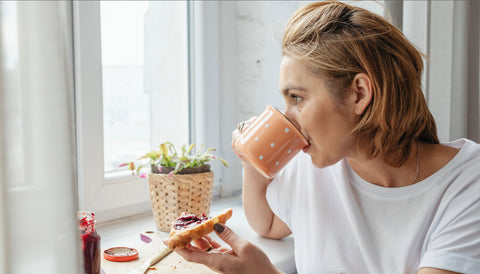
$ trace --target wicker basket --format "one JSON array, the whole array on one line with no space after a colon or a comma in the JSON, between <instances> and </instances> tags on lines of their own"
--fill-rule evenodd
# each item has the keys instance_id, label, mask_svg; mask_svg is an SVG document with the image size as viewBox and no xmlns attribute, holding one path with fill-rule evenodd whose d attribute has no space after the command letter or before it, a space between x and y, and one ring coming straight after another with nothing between
<instances>
[{"instance_id":1,"label":"wicker basket","mask_svg":"<svg viewBox=\"0 0 480 274\"><path fill-rule=\"evenodd\" d=\"M167 174L148 174L148 183L152 205L152 209L157 229L161 231L169 232L173 221L184 212L192 213L198 215L202 213L209 214L212 199L214 171L207 172L192 174L175 174L169 178Z\"/></svg>"}]
</instances>

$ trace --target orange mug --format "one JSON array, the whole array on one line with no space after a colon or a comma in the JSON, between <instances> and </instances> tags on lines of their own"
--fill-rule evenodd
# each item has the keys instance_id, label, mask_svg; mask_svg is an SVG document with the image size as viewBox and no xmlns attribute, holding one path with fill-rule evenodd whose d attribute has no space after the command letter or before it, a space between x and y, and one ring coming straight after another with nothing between
<instances>
[{"instance_id":1,"label":"orange mug","mask_svg":"<svg viewBox=\"0 0 480 274\"><path fill-rule=\"evenodd\" d=\"M272 106L267 106L265 111L251 124L242 132L236 141L235 145L240 154L266 178L272 178L301 150L309 144L304 136L286 116Z\"/></svg>"}]
</instances>

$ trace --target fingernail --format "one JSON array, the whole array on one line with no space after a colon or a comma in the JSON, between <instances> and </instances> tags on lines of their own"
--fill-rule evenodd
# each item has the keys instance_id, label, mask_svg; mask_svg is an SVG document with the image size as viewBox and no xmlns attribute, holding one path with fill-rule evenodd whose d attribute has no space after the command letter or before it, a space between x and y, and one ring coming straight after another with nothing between
<instances>
[{"instance_id":1,"label":"fingernail","mask_svg":"<svg viewBox=\"0 0 480 274\"><path fill-rule=\"evenodd\" d=\"M214 226L214 230L219 233L222 233L224 231L225 227L220 223L216 223Z\"/></svg>"}]
</instances>

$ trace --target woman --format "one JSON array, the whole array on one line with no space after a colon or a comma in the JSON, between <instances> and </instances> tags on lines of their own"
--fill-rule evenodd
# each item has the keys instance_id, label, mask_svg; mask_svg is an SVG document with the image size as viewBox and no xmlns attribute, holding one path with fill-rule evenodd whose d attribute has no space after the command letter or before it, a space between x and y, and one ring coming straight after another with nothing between
<instances>
[{"instance_id":1,"label":"woman","mask_svg":"<svg viewBox=\"0 0 480 274\"><path fill-rule=\"evenodd\" d=\"M278 239L294 233L297 272L303 273L474 273L480 270L480 145L465 139L439 145L435 123L425 101L421 88L422 60L420 54L398 30L381 17L366 10L338 2L321 2L307 5L296 12L289 21L283 40L280 76L280 88L286 103L285 115L294 122L310 142L310 146L297 156L272 180L265 179L237 153L242 160L244 170L243 203L246 216L253 229L261 236ZM229 273L274 273L278 271L258 248L237 236L228 227L216 224L217 234L233 248L221 247L210 239L197 242L198 247L209 241L215 249L207 253L194 246L177 252L188 260L203 263L218 271ZM233 134L233 145L239 133L237 129Z\"/></svg>"}]
</instances>

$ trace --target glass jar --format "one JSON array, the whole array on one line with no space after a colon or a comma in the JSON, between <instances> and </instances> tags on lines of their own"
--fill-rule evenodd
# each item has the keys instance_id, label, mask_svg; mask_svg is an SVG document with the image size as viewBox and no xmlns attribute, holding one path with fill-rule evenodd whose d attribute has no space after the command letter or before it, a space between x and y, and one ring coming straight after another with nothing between
<instances>
[{"instance_id":1,"label":"glass jar","mask_svg":"<svg viewBox=\"0 0 480 274\"><path fill-rule=\"evenodd\" d=\"M101 254L101 249L100 242L101 238L99 234L95 231L95 217L94 213L85 211L79 211L77 215L79 222L79 228L81 233L84 268L85 274L100 274Z\"/></svg>"}]
</instances>

